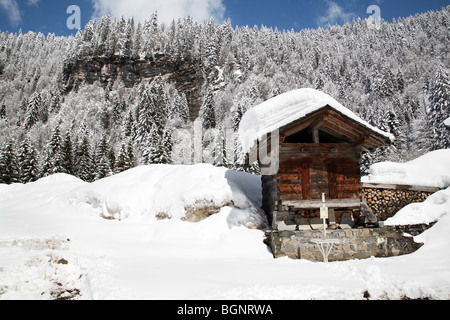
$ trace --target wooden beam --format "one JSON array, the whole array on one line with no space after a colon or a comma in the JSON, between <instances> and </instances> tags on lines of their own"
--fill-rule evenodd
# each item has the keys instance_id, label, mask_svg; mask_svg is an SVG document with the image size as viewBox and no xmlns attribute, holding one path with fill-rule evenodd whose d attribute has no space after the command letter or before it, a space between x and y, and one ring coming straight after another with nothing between
<instances>
[{"instance_id":1,"label":"wooden beam","mask_svg":"<svg viewBox=\"0 0 450 320\"><path fill-rule=\"evenodd\" d=\"M315 129L321 127L329 118L328 109L321 109L304 118L296 121L287 125L282 128L280 128L280 132L288 137L296 134L306 129L310 128L310 132Z\"/></svg>"},{"instance_id":2,"label":"wooden beam","mask_svg":"<svg viewBox=\"0 0 450 320\"><path fill-rule=\"evenodd\" d=\"M370 137L366 135L362 137L355 141L354 145L357 146L361 146L359 145L365 144L369 142L370 138Z\"/></svg>"},{"instance_id":3,"label":"wooden beam","mask_svg":"<svg viewBox=\"0 0 450 320\"><path fill-rule=\"evenodd\" d=\"M308 128L317 121L317 116L315 117L310 118L312 119L307 119L299 120L288 125L283 128L280 128L280 134L284 134L285 136L289 137L304 130Z\"/></svg>"},{"instance_id":4,"label":"wooden beam","mask_svg":"<svg viewBox=\"0 0 450 320\"><path fill-rule=\"evenodd\" d=\"M317 129L314 129L312 134L313 136L313 142L316 144L320 144L319 133L319 129L315 128Z\"/></svg>"},{"instance_id":5,"label":"wooden beam","mask_svg":"<svg viewBox=\"0 0 450 320\"><path fill-rule=\"evenodd\" d=\"M439 191L442 190L441 188L433 187L418 186L406 185L385 184L369 183L362 183L362 188L378 189L399 190L405 190L423 192L427 192L434 193Z\"/></svg>"},{"instance_id":6,"label":"wooden beam","mask_svg":"<svg viewBox=\"0 0 450 320\"><path fill-rule=\"evenodd\" d=\"M298 200L285 200L281 202L283 206L293 207L295 209L318 209L324 206L323 205L322 200L308 200L304 201ZM351 208L360 208L361 204L361 199L336 199L334 200L329 200L325 203L328 208L336 209Z\"/></svg>"},{"instance_id":7,"label":"wooden beam","mask_svg":"<svg viewBox=\"0 0 450 320\"><path fill-rule=\"evenodd\" d=\"M321 131L332 136L348 143L353 143L353 140L346 135L342 134L341 132L336 129L331 128L326 125L324 125L321 129Z\"/></svg>"}]
</instances>

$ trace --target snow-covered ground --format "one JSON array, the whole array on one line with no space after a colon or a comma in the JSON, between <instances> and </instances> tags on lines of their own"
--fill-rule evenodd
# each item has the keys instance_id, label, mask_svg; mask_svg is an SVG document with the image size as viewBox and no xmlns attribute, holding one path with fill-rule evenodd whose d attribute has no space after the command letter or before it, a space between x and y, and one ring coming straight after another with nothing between
<instances>
[{"instance_id":1,"label":"snow-covered ground","mask_svg":"<svg viewBox=\"0 0 450 320\"><path fill-rule=\"evenodd\" d=\"M0 186L0 299L49 299L62 298L85 299L178 299L187 300L210 299L363 299L364 292L368 291L371 299L399 299L405 296L415 298L450 299L450 188L437 194L424 203L407 210L402 220L407 222L411 211L415 223L417 215L427 217L427 221L440 219L435 226L417 238L424 246L414 254L400 257L329 263L290 260L286 258L275 260L263 241L265 231L253 228L264 222L259 207L261 200L261 182L258 177L205 165L191 166L152 166L140 167L89 185L69 175L58 174L27 185ZM226 206L219 213L198 223L182 222L185 207L200 200ZM155 216L164 212L170 219L158 220Z\"/></svg>"}]
</instances>

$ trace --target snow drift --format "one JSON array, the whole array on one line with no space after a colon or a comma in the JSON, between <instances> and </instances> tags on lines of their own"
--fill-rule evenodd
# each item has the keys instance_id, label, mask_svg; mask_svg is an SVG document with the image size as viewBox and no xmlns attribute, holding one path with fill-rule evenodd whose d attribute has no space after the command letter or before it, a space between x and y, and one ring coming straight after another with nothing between
<instances>
[{"instance_id":1,"label":"snow drift","mask_svg":"<svg viewBox=\"0 0 450 320\"><path fill-rule=\"evenodd\" d=\"M440 191L430 196L425 202L412 204L404 208L393 217L389 219L385 222L385 225L403 225L426 224L430 224L438 221L449 213L450 209L450 188Z\"/></svg>"},{"instance_id":2,"label":"snow drift","mask_svg":"<svg viewBox=\"0 0 450 320\"><path fill-rule=\"evenodd\" d=\"M188 166L155 165L138 167L117 175L77 188L70 193L70 198L73 204L85 203L100 210L102 217L121 220L138 216L144 216L152 218L164 216L168 218L185 219L186 207L207 206L212 206L219 209L226 206L230 206L241 209L250 209L255 214L250 220L255 221L257 226L263 224L264 214L260 209L262 199L258 192L261 182L259 177L244 173L231 171L224 168L218 168L204 164Z\"/></svg>"},{"instance_id":3,"label":"snow drift","mask_svg":"<svg viewBox=\"0 0 450 320\"><path fill-rule=\"evenodd\" d=\"M429 187L435 187L443 189L450 186L450 150L439 150L427 154L415 160L405 163L398 163L388 162L378 163L371 166L369 175L362 178L362 182L369 183L387 184L410 185Z\"/></svg>"},{"instance_id":4,"label":"snow drift","mask_svg":"<svg viewBox=\"0 0 450 320\"><path fill-rule=\"evenodd\" d=\"M0 299L91 299L98 300L123 299L227 300L246 299L280 300L301 299L363 299L365 292L370 292L370 299L390 299L413 298L450 299L450 252L448 248L450 229L449 190L438 193L416 209L418 215L426 215L432 211L440 211L437 224L415 240L424 243L423 247L413 254L394 258L358 260L326 264L302 260L274 259L264 242L264 230L246 228L247 223L255 224L261 195L261 180L257 177L204 165L194 166L156 166L142 167L90 184L64 174L59 174L25 185L0 186ZM220 212L198 223L181 222L185 206L196 202L200 198L207 198L217 204L234 202L235 206L223 207ZM172 219L157 220L155 215L161 210L172 213ZM124 220L104 220L99 215L116 215Z\"/></svg>"}]
</instances>

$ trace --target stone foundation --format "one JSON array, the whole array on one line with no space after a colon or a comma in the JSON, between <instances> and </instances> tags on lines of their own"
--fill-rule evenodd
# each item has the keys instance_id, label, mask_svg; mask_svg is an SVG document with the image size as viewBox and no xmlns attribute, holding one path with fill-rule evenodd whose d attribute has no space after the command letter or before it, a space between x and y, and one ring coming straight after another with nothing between
<instances>
[{"instance_id":1,"label":"stone foundation","mask_svg":"<svg viewBox=\"0 0 450 320\"><path fill-rule=\"evenodd\" d=\"M342 261L358 259L367 259L373 257L390 257L413 253L420 248L423 244L414 242L413 237L403 235L409 230L400 230L394 227L385 227L387 228L364 229L331 230L327 231L327 238L340 240L340 245L335 245L329 257L329 261ZM317 245L310 242L313 239L319 239L323 237L323 232L318 230L312 230L308 231L275 231L266 233L266 242L272 249L273 254L275 258L287 257L294 259L303 259L317 261L323 261L323 257Z\"/></svg>"},{"instance_id":2,"label":"stone foundation","mask_svg":"<svg viewBox=\"0 0 450 320\"><path fill-rule=\"evenodd\" d=\"M396 227L384 227L383 222L411 203L422 203L432 194L439 190L436 188L392 185L364 184L362 194L364 201L360 208L336 209L330 208L327 223L327 238L340 240L340 245L335 245L329 257L329 261L343 261L357 259L366 259L372 257L393 257L413 253L423 245L414 241L413 236L417 236L433 225L423 225ZM310 210L279 207L280 211L274 212L272 225L273 231L267 233L266 243L272 248L273 255L277 258L288 256L293 259L302 259L318 261L324 261L318 245L311 243L311 239L323 239L323 222L319 217L319 210Z\"/></svg>"}]
</instances>

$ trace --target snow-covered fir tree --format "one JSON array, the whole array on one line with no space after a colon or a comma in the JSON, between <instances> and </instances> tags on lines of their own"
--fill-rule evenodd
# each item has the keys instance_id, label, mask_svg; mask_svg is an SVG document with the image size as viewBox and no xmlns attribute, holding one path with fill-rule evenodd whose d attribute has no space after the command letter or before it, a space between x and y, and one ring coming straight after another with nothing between
<instances>
[{"instance_id":1,"label":"snow-covered fir tree","mask_svg":"<svg viewBox=\"0 0 450 320\"><path fill-rule=\"evenodd\" d=\"M94 175L96 180L104 178L113 175L113 168L111 168L110 154L111 148L107 139L105 135L97 146L95 150L94 160L95 168Z\"/></svg>"},{"instance_id":2,"label":"snow-covered fir tree","mask_svg":"<svg viewBox=\"0 0 450 320\"><path fill-rule=\"evenodd\" d=\"M450 149L450 128L443 123L450 117L450 80L449 75L441 65L437 72L434 80L431 86L429 99L430 105L428 109L428 112L431 124L434 129L435 141L433 144L433 149Z\"/></svg>"},{"instance_id":3,"label":"snow-covered fir tree","mask_svg":"<svg viewBox=\"0 0 450 320\"><path fill-rule=\"evenodd\" d=\"M6 110L6 106L3 101L0 105L0 120L7 120Z\"/></svg>"},{"instance_id":4,"label":"snow-covered fir tree","mask_svg":"<svg viewBox=\"0 0 450 320\"><path fill-rule=\"evenodd\" d=\"M74 155L74 150L72 140L69 132L67 132L61 146L60 152L61 156L61 168L62 168L61 172L68 174L73 175L75 174Z\"/></svg>"},{"instance_id":5,"label":"snow-covered fir tree","mask_svg":"<svg viewBox=\"0 0 450 320\"><path fill-rule=\"evenodd\" d=\"M9 184L16 183L20 181L19 167L14 143L11 141L6 144L0 155L0 183Z\"/></svg>"},{"instance_id":6,"label":"snow-covered fir tree","mask_svg":"<svg viewBox=\"0 0 450 320\"><path fill-rule=\"evenodd\" d=\"M30 130L36 123L40 121L40 119L42 100L41 95L38 93L34 93L28 105L27 110L25 115L24 126L25 130Z\"/></svg>"},{"instance_id":7,"label":"snow-covered fir tree","mask_svg":"<svg viewBox=\"0 0 450 320\"><path fill-rule=\"evenodd\" d=\"M19 147L18 156L19 178L20 183L27 183L37 181L40 177L40 170L38 158L37 154L35 149L28 138L25 138Z\"/></svg>"},{"instance_id":8,"label":"snow-covered fir tree","mask_svg":"<svg viewBox=\"0 0 450 320\"><path fill-rule=\"evenodd\" d=\"M216 115L215 110L214 93L212 87L210 87L207 92L202 106L201 113L202 120L203 126L203 130L205 131L216 128Z\"/></svg>"},{"instance_id":9,"label":"snow-covered fir tree","mask_svg":"<svg viewBox=\"0 0 450 320\"><path fill-rule=\"evenodd\" d=\"M65 171L63 167L62 153L61 148L62 150L62 144L63 142L59 125L53 131L49 142L46 147L44 160L44 164L42 170L42 176L48 176L57 173L64 173Z\"/></svg>"},{"instance_id":10,"label":"snow-covered fir tree","mask_svg":"<svg viewBox=\"0 0 450 320\"><path fill-rule=\"evenodd\" d=\"M76 176L84 181L88 182L92 182L94 179L94 164L92 156L90 143L89 139L87 135L85 135L80 143L78 144L76 148L74 160L75 174Z\"/></svg>"}]
</instances>

